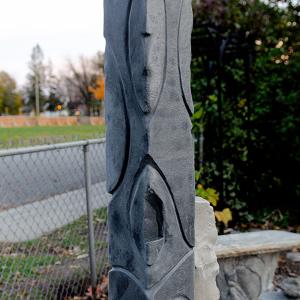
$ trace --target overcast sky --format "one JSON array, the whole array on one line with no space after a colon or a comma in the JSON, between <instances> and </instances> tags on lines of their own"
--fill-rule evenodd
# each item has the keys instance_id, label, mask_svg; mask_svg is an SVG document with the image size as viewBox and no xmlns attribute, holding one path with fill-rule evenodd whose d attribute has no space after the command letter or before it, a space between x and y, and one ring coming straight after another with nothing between
<instances>
[{"instance_id":1,"label":"overcast sky","mask_svg":"<svg viewBox=\"0 0 300 300\"><path fill-rule=\"evenodd\" d=\"M50 58L56 70L63 67L65 58L71 58L75 59L80 55L93 55L99 50L104 51L105 44L103 36L103 0L0 0L1 13L0 20L0 70L4 70L10 73L22 85L25 81L25 77L28 70L28 64L33 46L38 43L42 47L47 62Z\"/></svg>"}]
</instances>

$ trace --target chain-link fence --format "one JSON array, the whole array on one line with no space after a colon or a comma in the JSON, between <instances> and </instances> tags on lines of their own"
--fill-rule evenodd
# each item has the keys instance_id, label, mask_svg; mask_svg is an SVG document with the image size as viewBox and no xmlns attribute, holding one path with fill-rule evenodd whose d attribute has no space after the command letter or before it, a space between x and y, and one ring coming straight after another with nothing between
<instances>
[{"instance_id":1,"label":"chain-link fence","mask_svg":"<svg viewBox=\"0 0 300 300\"><path fill-rule=\"evenodd\" d=\"M0 150L3 150L9 148L18 148L35 146L42 145L51 145L60 143L73 142L77 141L76 142L84 140L88 140L99 139L103 137L103 134L99 133L89 133L85 132L84 135L66 134L68 135L58 135L58 134L54 136L50 135L51 136L42 136L26 138L22 137L18 138L15 137L11 139L8 138L4 140L0 140ZM102 129L102 127L98 127L100 132ZM1 126L0 129L1 131Z\"/></svg>"},{"instance_id":2,"label":"chain-link fence","mask_svg":"<svg viewBox=\"0 0 300 300\"><path fill-rule=\"evenodd\" d=\"M107 206L110 198L105 189L105 140L96 140L4 150L0 151L0 299L68 299L73 296L84 294L89 286L95 287L96 283L107 267Z\"/></svg>"}]
</instances>

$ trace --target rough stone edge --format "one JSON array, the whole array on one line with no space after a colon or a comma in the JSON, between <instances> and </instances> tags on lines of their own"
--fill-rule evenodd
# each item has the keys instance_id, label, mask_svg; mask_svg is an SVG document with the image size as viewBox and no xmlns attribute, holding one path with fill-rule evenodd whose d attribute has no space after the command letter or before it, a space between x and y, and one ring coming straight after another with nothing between
<instances>
[{"instance_id":1,"label":"rough stone edge","mask_svg":"<svg viewBox=\"0 0 300 300\"><path fill-rule=\"evenodd\" d=\"M199 197L196 197L195 202L195 250L194 248L195 256L195 300L217 300L221 297L216 282L216 278L219 272L219 267L214 249L216 244L218 235L215 223L215 219L213 209L210 205L209 202Z\"/></svg>"},{"instance_id":2,"label":"rough stone edge","mask_svg":"<svg viewBox=\"0 0 300 300\"><path fill-rule=\"evenodd\" d=\"M261 249L257 249L257 246L249 246L245 247L241 246L237 247L232 246L228 249L221 248L220 245L218 248L218 242L215 249L218 259L226 258L243 256L247 256L263 254L270 254L278 252L283 252L288 251L294 248L300 247L300 234L299 236L299 240L294 240L289 242L281 243L280 245L276 246L270 244L263 247L265 248Z\"/></svg>"}]
</instances>

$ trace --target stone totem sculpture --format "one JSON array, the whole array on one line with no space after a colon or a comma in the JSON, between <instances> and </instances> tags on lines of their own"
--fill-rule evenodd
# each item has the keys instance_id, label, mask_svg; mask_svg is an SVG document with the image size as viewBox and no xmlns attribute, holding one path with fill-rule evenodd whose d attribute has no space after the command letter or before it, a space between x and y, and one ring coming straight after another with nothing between
<instances>
[{"instance_id":1,"label":"stone totem sculpture","mask_svg":"<svg viewBox=\"0 0 300 300\"><path fill-rule=\"evenodd\" d=\"M175 300L194 299L194 195L194 152L190 117L193 111L193 105L190 87L190 77L192 14L191 0L104 0L105 18L106 55L105 59L106 89L105 99L107 132L107 189L113 196L109 208L109 257L112 268L109 275L109 300Z\"/></svg>"}]
</instances>

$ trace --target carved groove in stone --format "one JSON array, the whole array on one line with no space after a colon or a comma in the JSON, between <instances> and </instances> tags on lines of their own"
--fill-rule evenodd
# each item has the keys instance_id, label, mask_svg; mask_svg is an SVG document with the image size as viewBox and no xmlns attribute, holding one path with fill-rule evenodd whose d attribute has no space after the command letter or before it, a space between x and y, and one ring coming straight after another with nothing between
<instances>
[{"instance_id":1,"label":"carved groove in stone","mask_svg":"<svg viewBox=\"0 0 300 300\"><path fill-rule=\"evenodd\" d=\"M112 299L125 300L130 300L133 294L136 298L134 299L144 300L148 300L148 298L145 293L142 286L138 279L133 276L126 270L120 268L116 268L110 272L109 277L109 281L113 283L114 284L114 288L109 290L111 291L109 297Z\"/></svg>"},{"instance_id":2,"label":"carved groove in stone","mask_svg":"<svg viewBox=\"0 0 300 300\"><path fill-rule=\"evenodd\" d=\"M190 268L194 268L194 261L193 250L185 255L177 266L173 269L171 271L165 278L154 287L154 295L153 299L156 300L169 299L176 300L174 299L194 300L194 287L193 280L194 272L186 272Z\"/></svg>"},{"instance_id":3,"label":"carved groove in stone","mask_svg":"<svg viewBox=\"0 0 300 300\"><path fill-rule=\"evenodd\" d=\"M184 103L187 109L189 114L192 115L194 110L193 107L193 102L192 98L190 85L191 75L190 67L191 61L191 52L190 33L192 30L193 23L192 20L193 20L191 16L193 15L191 6L190 5L189 0L181 0L180 15L179 25L178 30L178 41L177 39L178 47L178 64L180 76L180 82ZM183 40L187 40L184 43Z\"/></svg>"},{"instance_id":4,"label":"carved groove in stone","mask_svg":"<svg viewBox=\"0 0 300 300\"><path fill-rule=\"evenodd\" d=\"M106 79L106 87L107 91L105 96L106 98L106 114L107 134L106 147L107 151L110 151L107 161L107 168L108 172L107 181L107 187L109 192L111 192L118 187L122 180L126 171L128 161L129 145L129 139L130 135L129 130L129 123L127 113L123 83L113 50L111 49L107 52L106 59L106 63L111 64L110 73L107 74Z\"/></svg>"}]
</instances>

